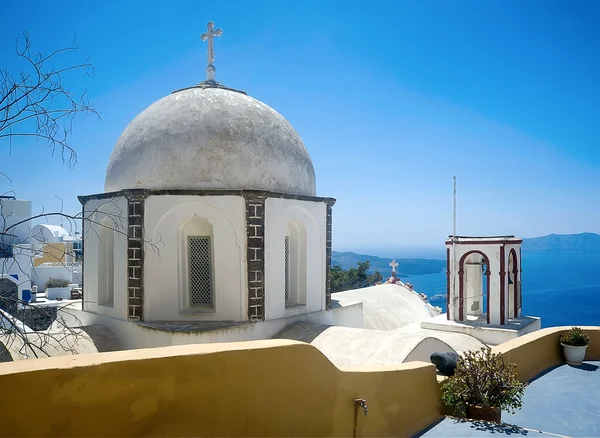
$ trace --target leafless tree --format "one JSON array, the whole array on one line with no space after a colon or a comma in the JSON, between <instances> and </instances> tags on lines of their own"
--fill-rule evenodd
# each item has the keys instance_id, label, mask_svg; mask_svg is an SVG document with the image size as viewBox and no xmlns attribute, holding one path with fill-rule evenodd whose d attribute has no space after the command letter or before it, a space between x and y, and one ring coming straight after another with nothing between
<instances>
[{"instance_id":1,"label":"leafless tree","mask_svg":"<svg viewBox=\"0 0 600 438\"><path fill-rule=\"evenodd\" d=\"M94 69L86 52L78 46L76 39L68 46L55 50L47 55L32 52L30 35L25 31L16 43L16 68L0 68L0 141L6 140L11 152L15 138L30 138L48 143L52 154L58 149L64 162L73 167L77 159L76 149L69 143L74 118L81 113L99 116L88 100L86 91L76 93L66 88L65 84L71 73L93 74Z\"/></svg>"},{"instance_id":2,"label":"leafless tree","mask_svg":"<svg viewBox=\"0 0 600 438\"><path fill-rule=\"evenodd\" d=\"M7 145L10 154L17 138L36 140L47 144L52 155L59 151L64 164L70 167L76 165L77 157L76 150L70 142L74 118L81 113L100 117L89 101L86 91L77 92L67 86L76 74L92 75L95 71L88 55L77 43L76 39L69 45L45 54L33 52L30 35L25 31L16 41L15 56L7 67L0 66L0 147ZM23 301L11 291L0 290L0 347L4 347L0 354L0 360L5 360L16 352L24 357L37 357L78 352L76 346L86 334L81 328L73 328L73 317L69 324L62 319L69 314L69 305L52 308L34 307ZM0 252L7 247L11 232L18 225L4 216L0 207ZM43 212L25 220L29 221L41 217L60 216L76 228L82 223L82 216L63 213L62 209L58 212ZM0 275L5 278L10 264L19 263L17 258L0 255ZM51 322L55 330L46 329L32 332L25 326L47 326ZM115 217L115 230L122 233L126 231L119 219ZM29 255L33 258L39 255L35 246L29 244ZM0 169L0 175L12 182L6 172Z\"/></svg>"}]
</instances>

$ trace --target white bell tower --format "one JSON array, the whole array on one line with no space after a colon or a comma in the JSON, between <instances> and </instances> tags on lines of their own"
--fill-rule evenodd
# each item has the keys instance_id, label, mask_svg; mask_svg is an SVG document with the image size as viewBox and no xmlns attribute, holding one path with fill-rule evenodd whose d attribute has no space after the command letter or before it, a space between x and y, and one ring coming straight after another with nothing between
<instances>
[{"instance_id":1,"label":"white bell tower","mask_svg":"<svg viewBox=\"0 0 600 438\"><path fill-rule=\"evenodd\" d=\"M460 321L477 320L481 323L496 325L505 325L511 319L520 317L522 305L521 292L521 239L511 236L475 237L450 236L446 242L447 252L447 319L451 321Z\"/></svg>"}]
</instances>

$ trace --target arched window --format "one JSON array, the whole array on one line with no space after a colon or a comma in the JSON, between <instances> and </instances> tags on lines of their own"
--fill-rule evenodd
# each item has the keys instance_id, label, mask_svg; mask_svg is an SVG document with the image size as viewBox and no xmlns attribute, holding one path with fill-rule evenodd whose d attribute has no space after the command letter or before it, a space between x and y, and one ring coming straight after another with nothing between
<instances>
[{"instance_id":1,"label":"arched window","mask_svg":"<svg viewBox=\"0 0 600 438\"><path fill-rule=\"evenodd\" d=\"M214 309L215 305L214 294L214 274L213 227L207 220L199 218L195 218L183 225L181 236L184 249L184 272L183 276L184 294L184 307L189 308L205 308Z\"/></svg>"},{"instance_id":2,"label":"arched window","mask_svg":"<svg viewBox=\"0 0 600 438\"><path fill-rule=\"evenodd\" d=\"M288 222L286 229L286 234L284 242L285 274L285 284L284 288L285 298L285 305L288 307L306 304L306 277L307 273L306 228L301 224L294 222Z\"/></svg>"},{"instance_id":3,"label":"arched window","mask_svg":"<svg viewBox=\"0 0 600 438\"><path fill-rule=\"evenodd\" d=\"M100 221L100 228L98 232L98 295L97 300L99 305L113 307L114 303L114 228L115 224L110 218L106 218Z\"/></svg>"}]
</instances>

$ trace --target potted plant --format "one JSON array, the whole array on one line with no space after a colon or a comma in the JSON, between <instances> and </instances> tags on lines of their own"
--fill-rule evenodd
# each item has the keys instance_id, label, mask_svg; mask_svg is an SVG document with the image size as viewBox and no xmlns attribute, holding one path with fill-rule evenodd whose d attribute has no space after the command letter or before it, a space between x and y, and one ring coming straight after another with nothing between
<instances>
[{"instance_id":1,"label":"potted plant","mask_svg":"<svg viewBox=\"0 0 600 438\"><path fill-rule=\"evenodd\" d=\"M485 347L480 350L464 353L458 362L453 376L449 377L442 385L442 399L445 405L454 411L455 415L477 420L501 422L502 409L513 413L522 407L522 399L526 385L519 381L514 370L517 365L505 363L502 355L493 353L489 347Z\"/></svg>"},{"instance_id":2,"label":"potted plant","mask_svg":"<svg viewBox=\"0 0 600 438\"><path fill-rule=\"evenodd\" d=\"M571 329L561 334L560 339L560 344L562 345L567 364L576 366L581 365L585 357L587 347L590 342L589 336L579 327L572 327Z\"/></svg>"},{"instance_id":3,"label":"potted plant","mask_svg":"<svg viewBox=\"0 0 600 438\"><path fill-rule=\"evenodd\" d=\"M61 279L56 279L50 278L46 283L46 298L49 300L66 299L70 299L69 281Z\"/></svg>"}]
</instances>

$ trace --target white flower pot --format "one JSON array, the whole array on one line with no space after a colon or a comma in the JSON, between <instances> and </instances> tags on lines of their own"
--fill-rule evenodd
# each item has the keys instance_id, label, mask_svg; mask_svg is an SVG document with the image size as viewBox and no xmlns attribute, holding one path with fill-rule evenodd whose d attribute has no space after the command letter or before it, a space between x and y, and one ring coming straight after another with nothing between
<instances>
[{"instance_id":1,"label":"white flower pot","mask_svg":"<svg viewBox=\"0 0 600 438\"><path fill-rule=\"evenodd\" d=\"M569 365L581 365L585 357L587 346L574 346L568 345L561 343L566 360Z\"/></svg>"}]
</instances>

